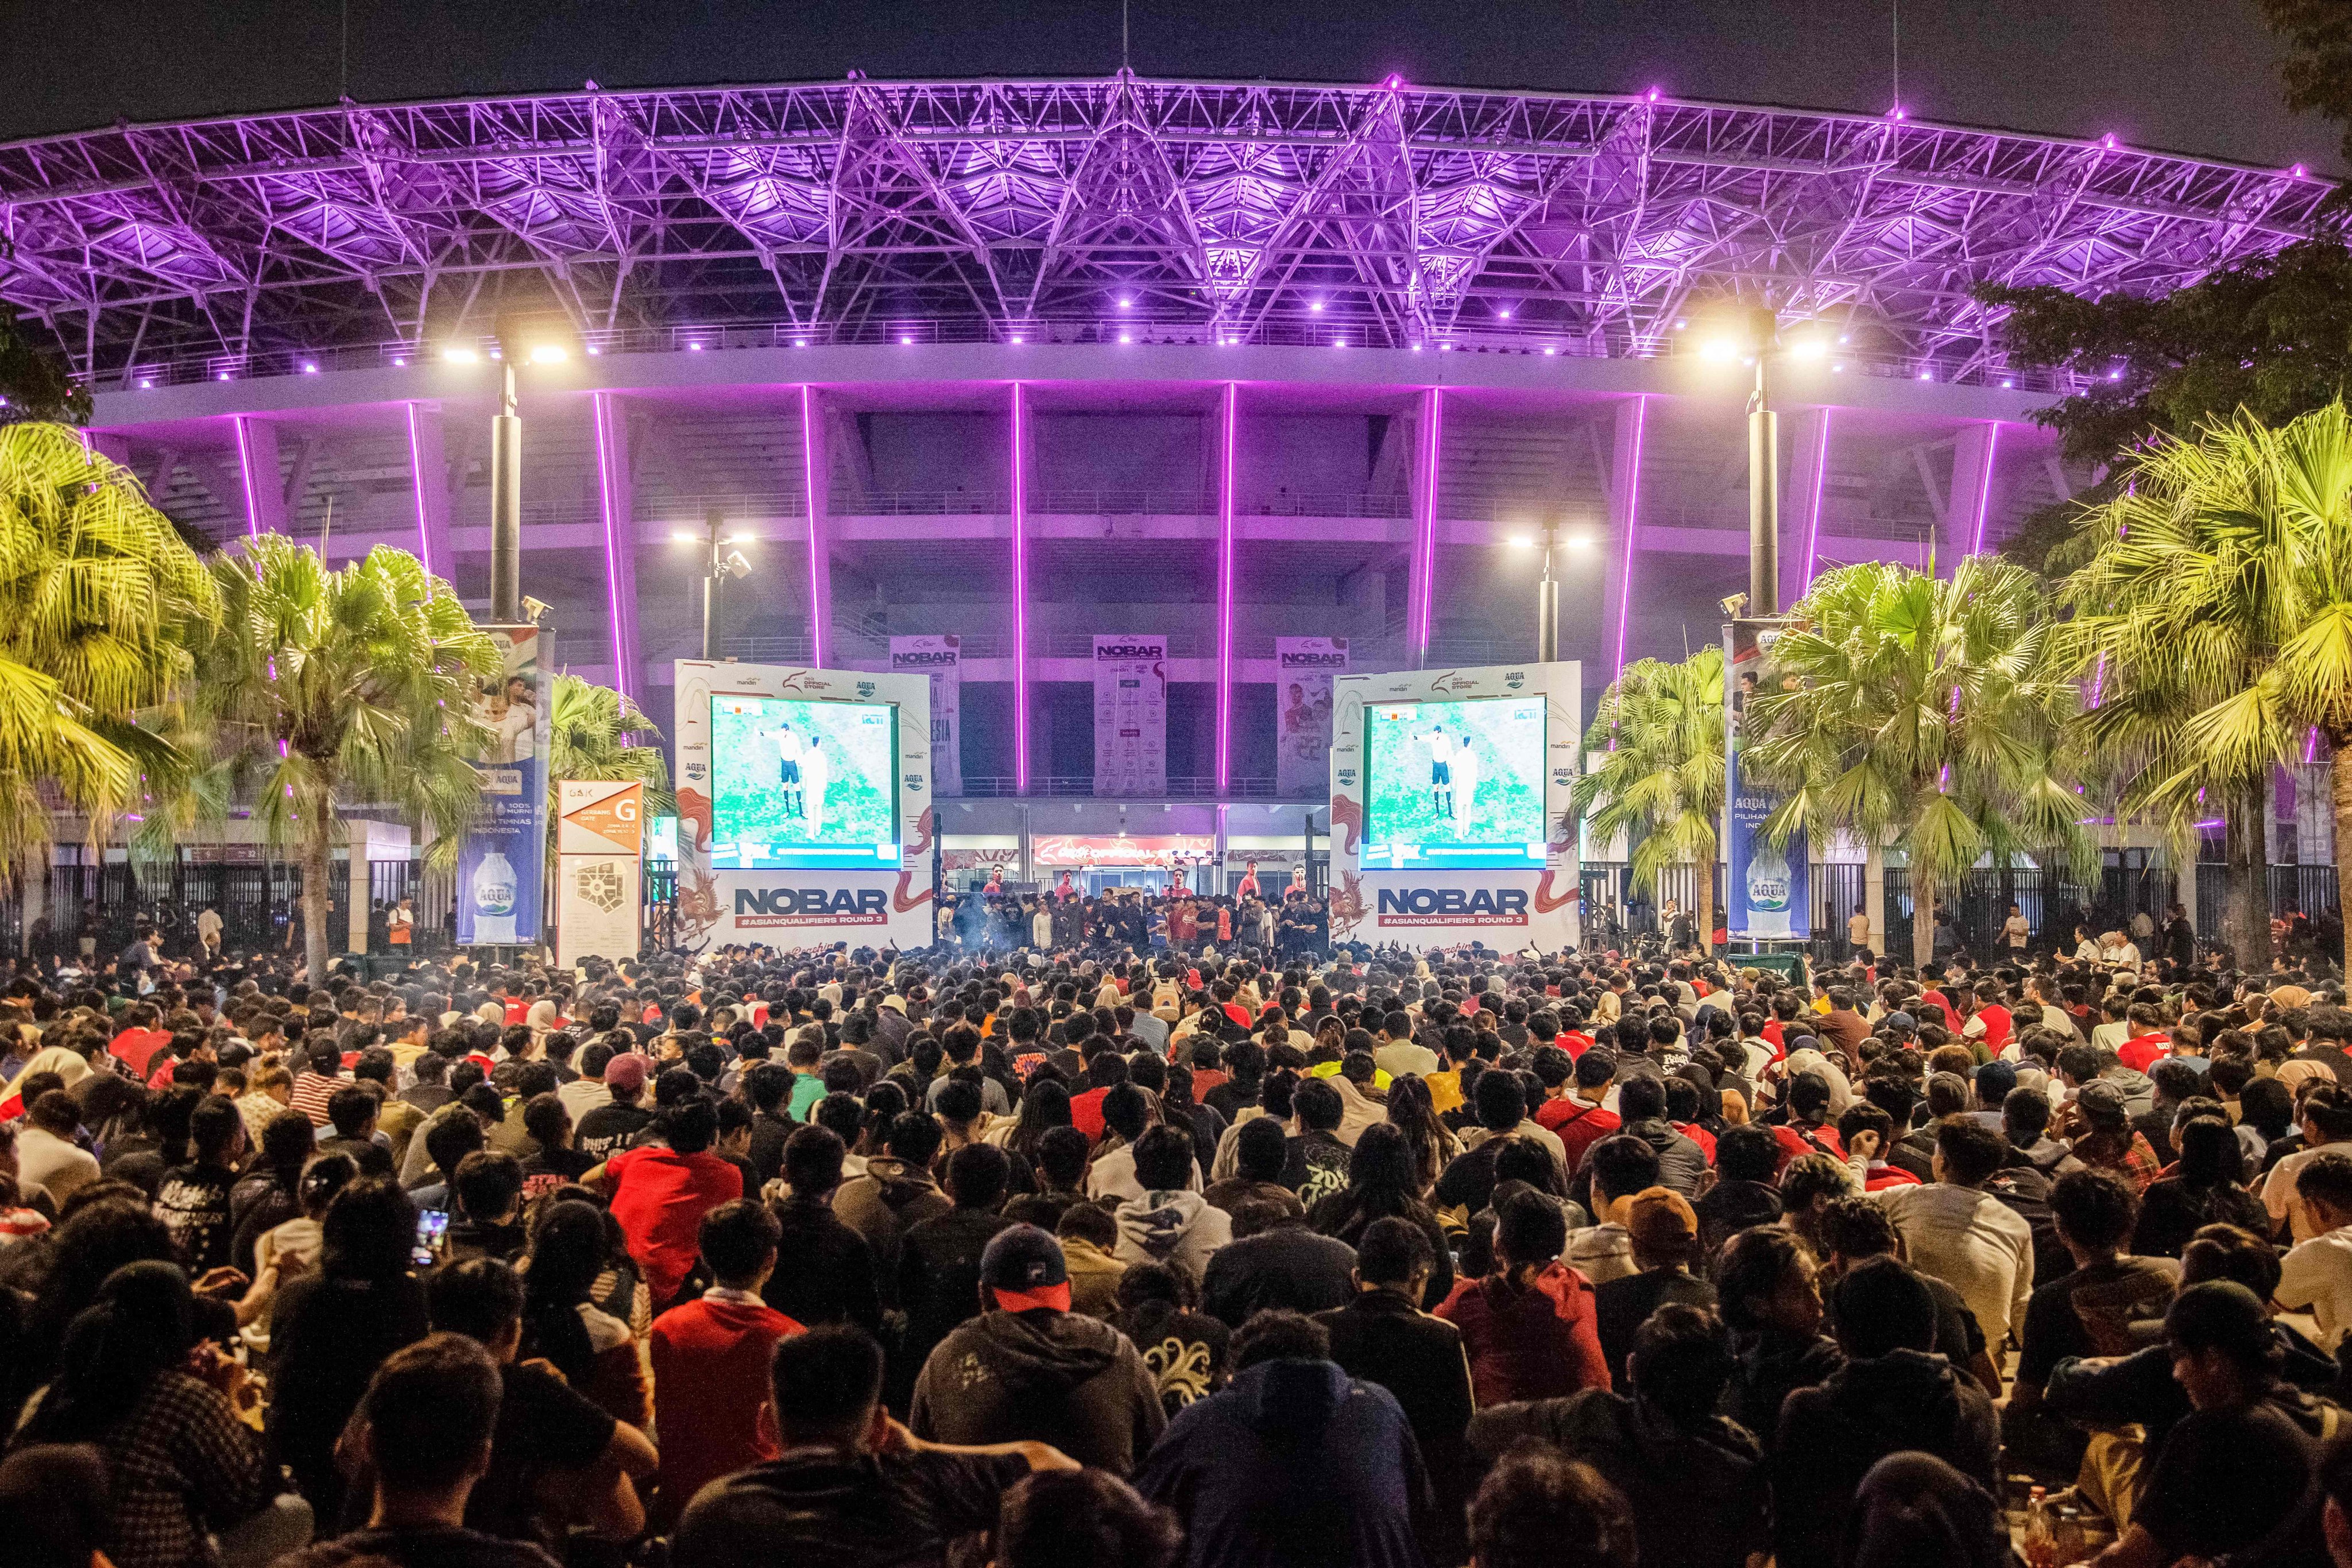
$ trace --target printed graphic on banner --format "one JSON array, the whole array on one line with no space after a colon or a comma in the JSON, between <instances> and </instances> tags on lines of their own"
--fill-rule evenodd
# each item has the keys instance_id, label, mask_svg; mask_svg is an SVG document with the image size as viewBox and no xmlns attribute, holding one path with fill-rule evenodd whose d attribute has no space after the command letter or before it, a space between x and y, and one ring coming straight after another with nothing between
<instances>
[{"instance_id":1,"label":"printed graphic on banner","mask_svg":"<svg viewBox=\"0 0 2352 1568\"><path fill-rule=\"evenodd\" d=\"M892 636L889 643L892 673L907 674L924 674L929 675L930 702L930 741L934 790L938 796L955 797L962 794L960 757L961 637L954 634Z\"/></svg>"},{"instance_id":2,"label":"printed graphic on banner","mask_svg":"<svg viewBox=\"0 0 2352 1568\"><path fill-rule=\"evenodd\" d=\"M529 945L541 940L548 795L544 767L549 746L550 716L544 681L553 664L550 632L530 624L483 626L502 656L501 674L482 685L471 709L488 738L474 763L484 782L481 801L460 845L457 875L456 938L460 946Z\"/></svg>"},{"instance_id":3,"label":"printed graphic on banner","mask_svg":"<svg viewBox=\"0 0 2352 1568\"><path fill-rule=\"evenodd\" d=\"M564 780L558 783L557 958L560 965L572 967L586 957L635 957L641 947L643 849L645 841L644 785L635 782Z\"/></svg>"},{"instance_id":4,"label":"printed graphic on banner","mask_svg":"<svg viewBox=\"0 0 2352 1568\"><path fill-rule=\"evenodd\" d=\"M1476 944L1496 950L1557 955L1580 937L1579 847L1568 805L1580 770L1581 677L1578 664L1559 664L1336 676L1329 769L1328 910L1333 941L1358 948L1459 949Z\"/></svg>"},{"instance_id":5,"label":"printed graphic on banner","mask_svg":"<svg viewBox=\"0 0 2352 1568\"><path fill-rule=\"evenodd\" d=\"M676 776L678 804L677 894L671 915L677 946L691 952L739 942L784 947L838 942L869 949L928 945L933 938L933 853L937 823L930 795L929 680L921 675L684 660L676 662Z\"/></svg>"},{"instance_id":6,"label":"printed graphic on banner","mask_svg":"<svg viewBox=\"0 0 2352 1568\"><path fill-rule=\"evenodd\" d=\"M1741 728L1748 698L1754 694L1763 661L1780 628L1780 622L1742 620L1725 625L1726 779L1728 826L1726 929L1732 937L1777 940L1811 937L1807 841L1801 832L1781 847L1765 841L1759 828L1781 803L1780 795L1743 780L1738 765Z\"/></svg>"},{"instance_id":7,"label":"printed graphic on banner","mask_svg":"<svg viewBox=\"0 0 2352 1568\"><path fill-rule=\"evenodd\" d=\"M714 694L710 706L713 771L713 819L710 862L715 869L780 869L826 866L863 869L898 867L898 711L894 706Z\"/></svg>"},{"instance_id":8,"label":"printed graphic on banner","mask_svg":"<svg viewBox=\"0 0 2352 1568\"><path fill-rule=\"evenodd\" d=\"M1167 790L1166 748L1167 677L1166 640L1163 636L1097 634L1093 638L1095 700L1095 793L1098 796L1165 794Z\"/></svg>"},{"instance_id":9,"label":"printed graphic on banner","mask_svg":"<svg viewBox=\"0 0 2352 1568\"><path fill-rule=\"evenodd\" d=\"M1540 698L1492 698L1464 701L1373 704L1363 709L1366 763L1365 864L1392 869L1544 864L1545 855L1546 702Z\"/></svg>"},{"instance_id":10,"label":"printed graphic on banner","mask_svg":"<svg viewBox=\"0 0 2352 1568\"><path fill-rule=\"evenodd\" d=\"M1328 779L1332 728L1333 678L1349 668L1349 643L1345 638L1276 638L1277 793L1286 799L1319 792Z\"/></svg>"}]
</instances>

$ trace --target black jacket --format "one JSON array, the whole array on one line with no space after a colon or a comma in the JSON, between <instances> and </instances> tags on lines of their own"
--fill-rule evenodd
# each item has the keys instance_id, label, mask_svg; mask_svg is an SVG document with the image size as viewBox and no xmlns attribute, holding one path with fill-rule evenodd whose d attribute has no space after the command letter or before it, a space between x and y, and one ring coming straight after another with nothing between
<instances>
[{"instance_id":1,"label":"black jacket","mask_svg":"<svg viewBox=\"0 0 2352 1568\"><path fill-rule=\"evenodd\" d=\"M1423 1542L1432 1563L1453 1564L1468 1560L1465 1512L1469 1500L1471 1475L1465 1435L1473 1413L1473 1388L1459 1330L1453 1323L1417 1311L1392 1291L1361 1291L1346 1306L1315 1314L1330 1335L1332 1359L1349 1377L1385 1387L1397 1399L1420 1446L1435 1500L1435 1517Z\"/></svg>"},{"instance_id":2,"label":"black jacket","mask_svg":"<svg viewBox=\"0 0 2352 1568\"><path fill-rule=\"evenodd\" d=\"M1997 1490L1999 1424L1987 1394L1939 1355L1900 1348L1883 1356L1852 1361L1816 1387L1795 1389L1783 1405L1771 1467L1776 1568L1827 1568L1835 1563L1848 1505L1872 1465L1892 1452L1916 1450L1932 1453L1990 1491Z\"/></svg>"},{"instance_id":3,"label":"black jacket","mask_svg":"<svg viewBox=\"0 0 2352 1568\"><path fill-rule=\"evenodd\" d=\"M1223 1246L1212 1254L1202 1284L1202 1309L1236 1330L1258 1309L1279 1308L1310 1313L1347 1304L1353 1295L1354 1250L1344 1243L1309 1231L1303 1224L1285 1223L1272 1229Z\"/></svg>"},{"instance_id":4,"label":"black jacket","mask_svg":"<svg viewBox=\"0 0 2352 1568\"><path fill-rule=\"evenodd\" d=\"M992 1211L959 1208L910 1228L903 1238L898 1262L899 1300L907 1313L901 1359L893 1366L892 1392L908 1392L930 1351L958 1325L980 1312L980 1260L989 1240L1010 1223ZM893 1408L906 1408L902 1402L893 1399Z\"/></svg>"},{"instance_id":5,"label":"black jacket","mask_svg":"<svg viewBox=\"0 0 2352 1568\"><path fill-rule=\"evenodd\" d=\"M850 1322L874 1334L880 1332L882 1314L875 1260L866 1238L836 1218L828 1201L790 1197L770 1206L782 1228L777 1266L761 1292L766 1304L807 1327Z\"/></svg>"},{"instance_id":6,"label":"black jacket","mask_svg":"<svg viewBox=\"0 0 2352 1568\"><path fill-rule=\"evenodd\" d=\"M1591 1464L1622 1491L1633 1514L1639 1562L1684 1568L1740 1568L1750 1552L1764 1547L1766 1476L1762 1456L1754 1436L1732 1420L1714 1416L1694 1427L1681 1427L1648 1402L1597 1388L1565 1397L1500 1405L1477 1413L1468 1429L1475 1463L1490 1465L1523 1439L1533 1437L1557 1444L1576 1458Z\"/></svg>"},{"instance_id":7,"label":"black jacket","mask_svg":"<svg viewBox=\"0 0 2352 1568\"><path fill-rule=\"evenodd\" d=\"M958 1327L936 1346L915 1385L908 1424L920 1437L961 1446L1026 1440L1045 1441L1083 1464L1125 1476L1144 1457L1167 1424L1156 1380L1129 1339L1107 1322L1079 1314L1037 1310L1016 1312L991 1311Z\"/></svg>"}]
</instances>

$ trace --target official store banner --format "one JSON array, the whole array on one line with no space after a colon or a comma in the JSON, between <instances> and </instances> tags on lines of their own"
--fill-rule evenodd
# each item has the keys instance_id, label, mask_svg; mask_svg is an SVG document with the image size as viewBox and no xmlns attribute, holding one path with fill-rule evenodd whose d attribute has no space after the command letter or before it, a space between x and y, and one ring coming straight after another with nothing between
<instances>
[{"instance_id":1,"label":"official store banner","mask_svg":"<svg viewBox=\"0 0 2352 1568\"><path fill-rule=\"evenodd\" d=\"M1349 669L1349 643L1345 638L1276 638L1277 793L1285 799L1318 792L1328 782L1332 730L1333 678Z\"/></svg>"},{"instance_id":2,"label":"official store banner","mask_svg":"<svg viewBox=\"0 0 2352 1568\"><path fill-rule=\"evenodd\" d=\"M1459 948L1475 942L1498 951L1554 954L1580 941L1580 856L1569 803L1578 775L1582 732L1580 665L1573 662L1341 676L1334 682L1334 729L1330 765L1329 908L1333 942L1416 950ZM1545 705L1541 790L1543 831L1541 867L1401 869L1366 862L1366 709L1375 706L1395 712L1417 706L1487 700L1542 698ZM1477 807L1477 785L1465 778L1461 752L1454 752L1452 784L1441 784L1430 766L1433 751L1422 753L1423 772L1467 811Z\"/></svg>"},{"instance_id":3,"label":"official store banner","mask_svg":"<svg viewBox=\"0 0 2352 1568\"><path fill-rule=\"evenodd\" d=\"M954 634L893 636L889 640L891 672L899 674L927 674L929 681L931 766L934 789L941 795L953 799L962 794L960 758L960 692L961 637Z\"/></svg>"},{"instance_id":4,"label":"official store banner","mask_svg":"<svg viewBox=\"0 0 2352 1568\"><path fill-rule=\"evenodd\" d=\"M544 769L550 744L549 673L554 669L551 634L535 625L482 626L501 655L500 672L482 684L470 706L488 737L473 762L483 782L480 803L460 842L457 876L456 939L460 946L529 946L541 940L548 782Z\"/></svg>"},{"instance_id":5,"label":"official store banner","mask_svg":"<svg viewBox=\"0 0 2352 1568\"><path fill-rule=\"evenodd\" d=\"M1095 770L1096 796L1166 795L1167 648L1165 636L1098 634L1093 638Z\"/></svg>"},{"instance_id":6,"label":"official store banner","mask_svg":"<svg viewBox=\"0 0 2352 1568\"><path fill-rule=\"evenodd\" d=\"M558 964L568 968L591 956L618 959L636 956L641 946L642 867L645 835L643 784L635 782L564 780L559 782L557 945Z\"/></svg>"},{"instance_id":7,"label":"official store banner","mask_svg":"<svg viewBox=\"0 0 2352 1568\"><path fill-rule=\"evenodd\" d=\"M1755 692L1767 656L1784 622L1745 619L1725 624L1726 780L1728 821L1726 929L1730 937L1763 940L1800 940L1811 936L1806 836L1801 831L1781 847L1767 843L1760 831L1763 822L1782 804L1780 794L1743 780L1739 765L1743 724L1748 701Z\"/></svg>"}]
</instances>

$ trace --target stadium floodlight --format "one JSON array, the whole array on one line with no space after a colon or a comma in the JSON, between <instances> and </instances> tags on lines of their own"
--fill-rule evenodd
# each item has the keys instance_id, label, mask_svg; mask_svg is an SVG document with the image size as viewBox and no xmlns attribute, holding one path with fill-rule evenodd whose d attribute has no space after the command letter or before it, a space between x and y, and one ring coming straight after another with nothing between
<instances>
[{"instance_id":1,"label":"stadium floodlight","mask_svg":"<svg viewBox=\"0 0 2352 1568\"><path fill-rule=\"evenodd\" d=\"M564 362L569 357L568 351L562 344L551 342L541 342L532 346L529 353L530 361L536 364L549 364Z\"/></svg>"},{"instance_id":2,"label":"stadium floodlight","mask_svg":"<svg viewBox=\"0 0 2352 1568\"><path fill-rule=\"evenodd\" d=\"M1700 352L1703 358L1718 362L1727 361L1740 354L1740 345L1728 336L1710 337L1702 342Z\"/></svg>"},{"instance_id":3,"label":"stadium floodlight","mask_svg":"<svg viewBox=\"0 0 2352 1568\"><path fill-rule=\"evenodd\" d=\"M461 364L478 363L480 357L478 350L471 347L453 344L443 349L442 357L447 362Z\"/></svg>"}]
</instances>

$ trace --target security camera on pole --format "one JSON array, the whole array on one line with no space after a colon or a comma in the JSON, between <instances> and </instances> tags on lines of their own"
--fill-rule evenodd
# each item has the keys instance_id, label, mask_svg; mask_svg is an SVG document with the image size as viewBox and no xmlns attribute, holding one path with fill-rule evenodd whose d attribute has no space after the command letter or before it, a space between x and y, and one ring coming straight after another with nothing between
<instances>
[{"instance_id":1,"label":"security camera on pole","mask_svg":"<svg viewBox=\"0 0 2352 1568\"><path fill-rule=\"evenodd\" d=\"M752 566L740 550L729 550L722 556L721 548L744 541L744 535L721 535L724 520L721 509L713 506L706 511L707 554L702 570L702 622L701 657L708 662L719 659L722 580L730 577L740 580L751 573ZM681 529L671 536L678 542L693 543L696 536Z\"/></svg>"}]
</instances>

